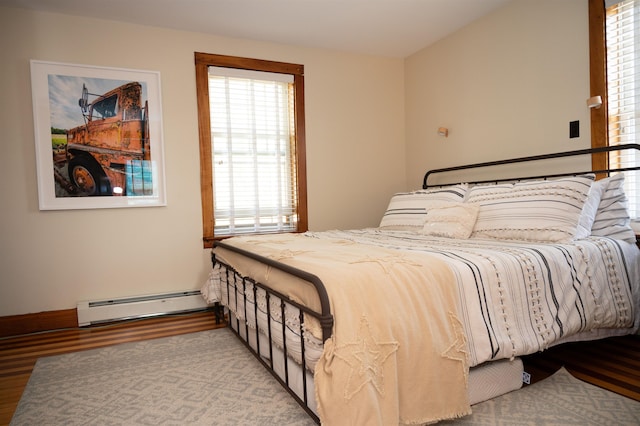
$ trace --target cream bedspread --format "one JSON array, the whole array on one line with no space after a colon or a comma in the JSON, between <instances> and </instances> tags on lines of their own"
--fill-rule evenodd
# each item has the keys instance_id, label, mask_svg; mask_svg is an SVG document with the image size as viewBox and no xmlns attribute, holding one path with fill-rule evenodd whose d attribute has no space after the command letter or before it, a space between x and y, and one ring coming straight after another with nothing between
<instances>
[{"instance_id":1,"label":"cream bedspread","mask_svg":"<svg viewBox=\"0 0 640 426\"><path fill-rule=\"evenodd\" d=\"M322 423L328 425L359 424L375 425L422 424L471 414L467 393L468 362L464 332L460 320L460 298L452 272L443 261L430 256L368 246L341 239L320 240L299 235L285 235L242 237L226 240L230 244L296 267L317 275L325 283L335 321L333 336L325 343L323 354L316 366L314 379L319 412ZM247 271L235 264L239 273L259 279L269 286L273 280L271 268L263 265L261 271ZM215 252L224 259L228 252Z\"/></svg>"}]
</instances>

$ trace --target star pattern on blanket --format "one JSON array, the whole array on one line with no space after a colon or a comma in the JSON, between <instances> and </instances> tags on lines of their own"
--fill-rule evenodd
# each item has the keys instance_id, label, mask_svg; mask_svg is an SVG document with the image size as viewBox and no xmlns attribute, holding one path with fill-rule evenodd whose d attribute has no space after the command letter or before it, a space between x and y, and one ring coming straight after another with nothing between
<instances>
[{"instance_id":1,"label":"star pattern on blanket","mask_svg":"<svg viewBox=\"0 0 640 426\"><path fill-rule=\"evenodd\" d=\"M450 346L446 350L441 353L441 356L454 360L460 361L466 376L468 373L467 365L468 361L468 355L466 351L466 339L462 323L455 314L449 312L448 315L454 330L454 336Z\"/></svg>"},{"instance_id":2,"label":"star pattern on blanket","mask_svg":"<svg viewBox=\"0 0 640 426\"><path fill-rule=\"evenodd\" d=\"M281 261L294 258L297 256L310 252L309 251L297 250L293 250L285 249L287 250L275 251L267 256L276 261ZM265 275L267 282L270 278L270 274L273 269L270 265L266 265Z\"/></svg>"},{"instance_id":3,"label":"star pattern on blanket","mask_svg":"<svg viewBox=\"0 0 640 426\"><path fill-rule=\"evenodd\" d=\"M368 322L364 316L360 322L359 330L355 341L337 346L334 351L334 356L348 364L350 368L350 373L344 390L346 399L350 399L366 385L370 382L380 395L384 395L384 376L383 372L384 364L390 356L396 352L399 346L397 342L379 342L372 333Z\"/></svg>"},{"instance_id":4,"label":"star pattern on blanket","mask_svg":"<svg viewBox=\"0 0 640 426\"><path fill-rule=\"evenodd\" d=\"M341 239L337 239L339 240L332 241L332 244L344 246L349 246L356 245L357 243L353 241L349 240Z\"/></svg>"},{"instance_id":5,"label":"star pattern on blanket","mask_svg":"<svg viewBox=\"0 0 640 426\"><path fill-rule=\"evenodd\" d=\"M280 247L291 243L291 238L295 238L297 236L289 236L285 238L276 237L268 238L255 238L247 237L242 240L243 245L250 247L245 248L250 251L255 248L250 246L259 246L262 247L261 255L276 261L281 261L294 258L309 252L308 250L300 250L282 249ZM265 265L265 273L264 271L265 280L268 281L273 269L270 265Z\"/></svg>"},{"instance_id":6,"label":"star pattern on blanket","mask_svg":"<svg viewBox=\"0 0 640 426\"><path fill-rule=\"evenodd\" d=\"M294 250L286 249L272 254L270 257L275 260L280 261L293 258L300 255L311 252L312 251L304 250Z\"/></svg>"},{"instance_id":7,"label":"star pattern on blanket","mask_svg":"<svg viewBox=\"0 0 640 426\"><path fill-rule=\"evenodd\" d=\"M383 270L385 274L389 274L392 269L397 265L408 265L417 267L421 267L422 265L416 262L406 258L401 255L390 255L382 257L375 257L367 256L364 258L350 262L351 264L360 263L377 263Z\"/></svg>"}]
</instances>

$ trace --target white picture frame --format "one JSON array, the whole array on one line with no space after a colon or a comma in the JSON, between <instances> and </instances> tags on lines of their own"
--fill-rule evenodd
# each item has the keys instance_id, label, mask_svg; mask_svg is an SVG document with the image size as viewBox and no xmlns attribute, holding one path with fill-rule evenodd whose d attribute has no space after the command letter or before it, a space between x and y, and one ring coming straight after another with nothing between
<instances>
[{"instance_id":1,"label":"white picture frame","mask_svg":"<svg viewBox=\"0 0 640 426\"><path fill-rule=\"evenodd\" d=\"M166 198L160 76L160 72L30 60L39 206L40 210L88 209L166 206Z\"/></svg>"}]
</instances>

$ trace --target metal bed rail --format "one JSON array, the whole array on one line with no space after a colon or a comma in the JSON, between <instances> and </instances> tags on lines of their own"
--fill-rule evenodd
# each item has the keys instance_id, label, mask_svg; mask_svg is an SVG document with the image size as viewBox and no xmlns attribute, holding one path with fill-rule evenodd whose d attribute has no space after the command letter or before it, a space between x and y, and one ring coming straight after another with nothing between
<instances>
[{"instance_id":1,"label":"metal bed rail","mask_svg":"<svg viewBox=\"0 0 640 426\"><path fill-rule=\"evenodd\" d=\"M275 268L306 281L314 286L318 295L321 307L320 312L316 312L310 311L318 320L321 326L323 333L322 341L326 341L331 336L333 327L333 317L331 312L328 294L322 281L315 275L305 271L270 259L225 243L224 241L215 241L214 247L221 247ZM215 255L212 251L212 259L215 263ZM288 298L282 294L282 297Z\"/></svg>"},{"instance_id":2,"label":"metal bed rail","mask_svg":"<svg viewBox=\"0 0 640 426\"><path fill-rule=\"evenodd\" d=\"M474 169L537 161L567 157L572 157L602 153L607 153L616 151L633 150L640 152L640 144L623 144L621 145L575 150L556 153L539 155L494 161L485 162L428 170L423 179L423 189L461 183L459 182L454 182L430 185L428 183L429 178L437 174ZM528 176L519 176L495 179L473 181L466 183L473 184L493 183L535 179L541 179L580 175L589 173L602 174L609 174L615 172L620 172L640 170L640 166L631 167L613 168L598 170L587 170L564 173L551 174Z\"/></svg>"},{"instance_id":3,"label":"metal bed rail","mask_svg":"<svg viewBox=\"0 0 640 426\"><path fill-rule=\"evenodd\" d=\"M304 326L307 316L315 318L320 324L323 331L323 342L330 337L333 324L333 317L329 314L318 312L292 300L285 295L251 278L242 276L231 266L215 257L212 252L212 260L214 264L219 263L224 269L226 274L223 285L227 286L227 300L222 304L233 310L241 309L245 324L229 310L229 327L247 348L311 417L316 423L320 423L319 418L309 405L311 397L315 399L314 390L309 396L309 383L307 379L308 369L305 350ZM301 385L300 396L295 390L290 381L290 362L298 364L289 355L287 331L286 309L296 309L299 321L297 333L300 340L300 363ZM274 298L278 302L281 328L283 372L278 372L275 363L273 329L273 322L277 321L272 314L270 301ZM258 293L259 289L265 292L266 304L266 335L268 348L261 348L258 301ZM285 268L287 272L308 280L315 278L313 282L320 294L327 294L321 281L315 276L294 268ZM248 310L251 304L247 296L247 290L253 295L253 319L250 328ZM328 308L328 297L323 301L321 296L321 306ZM277 264L278 269L283 269L289 265ZM263 356L263 349L268 350L268 357ZM230 279L229 274L235 274L234 278ZM250 343L253 337L255 346ZM238 280L242 288L238 289ZM243 252L239 249L232 248L233 250Z\"/></svg>"}]
</instances>

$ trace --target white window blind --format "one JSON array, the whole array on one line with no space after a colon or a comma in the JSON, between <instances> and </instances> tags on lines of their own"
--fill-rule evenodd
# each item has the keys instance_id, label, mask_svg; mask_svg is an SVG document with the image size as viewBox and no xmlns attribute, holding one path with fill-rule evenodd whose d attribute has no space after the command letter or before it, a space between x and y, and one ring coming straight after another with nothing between
<instances>
[{"instance_id":1,"label":"white window blind","mask_svg":"<svg viewBox=\"0 0 640 426\"><path fill-rule=\"evenodd\" d=\"M608 138L610 146L628 143L638 143L640 135L640 0L627 0L621 1L607 0L606 7L607 77L608 93L609 132ZM631 217L636 220L640 219L640 172L625 172L625 192L629 200L628 206ZM611 167L628 167L640 165L640 156L631 150L627 150L623 153L610 155L609 163Z\"/></svg>"},{"instance_id":2,"label":"white window blind","mask_svg":"<svg viewBox=\"0 0 640 426\"><path fill-rule=\"evenodd\" d=\"M293 108L293 76L289 75L227 68L209 67L209 89L213 176L214 232L216 236L256 233L295 231L297 226L295 143Z\"/></svg>"}]
</instances>

